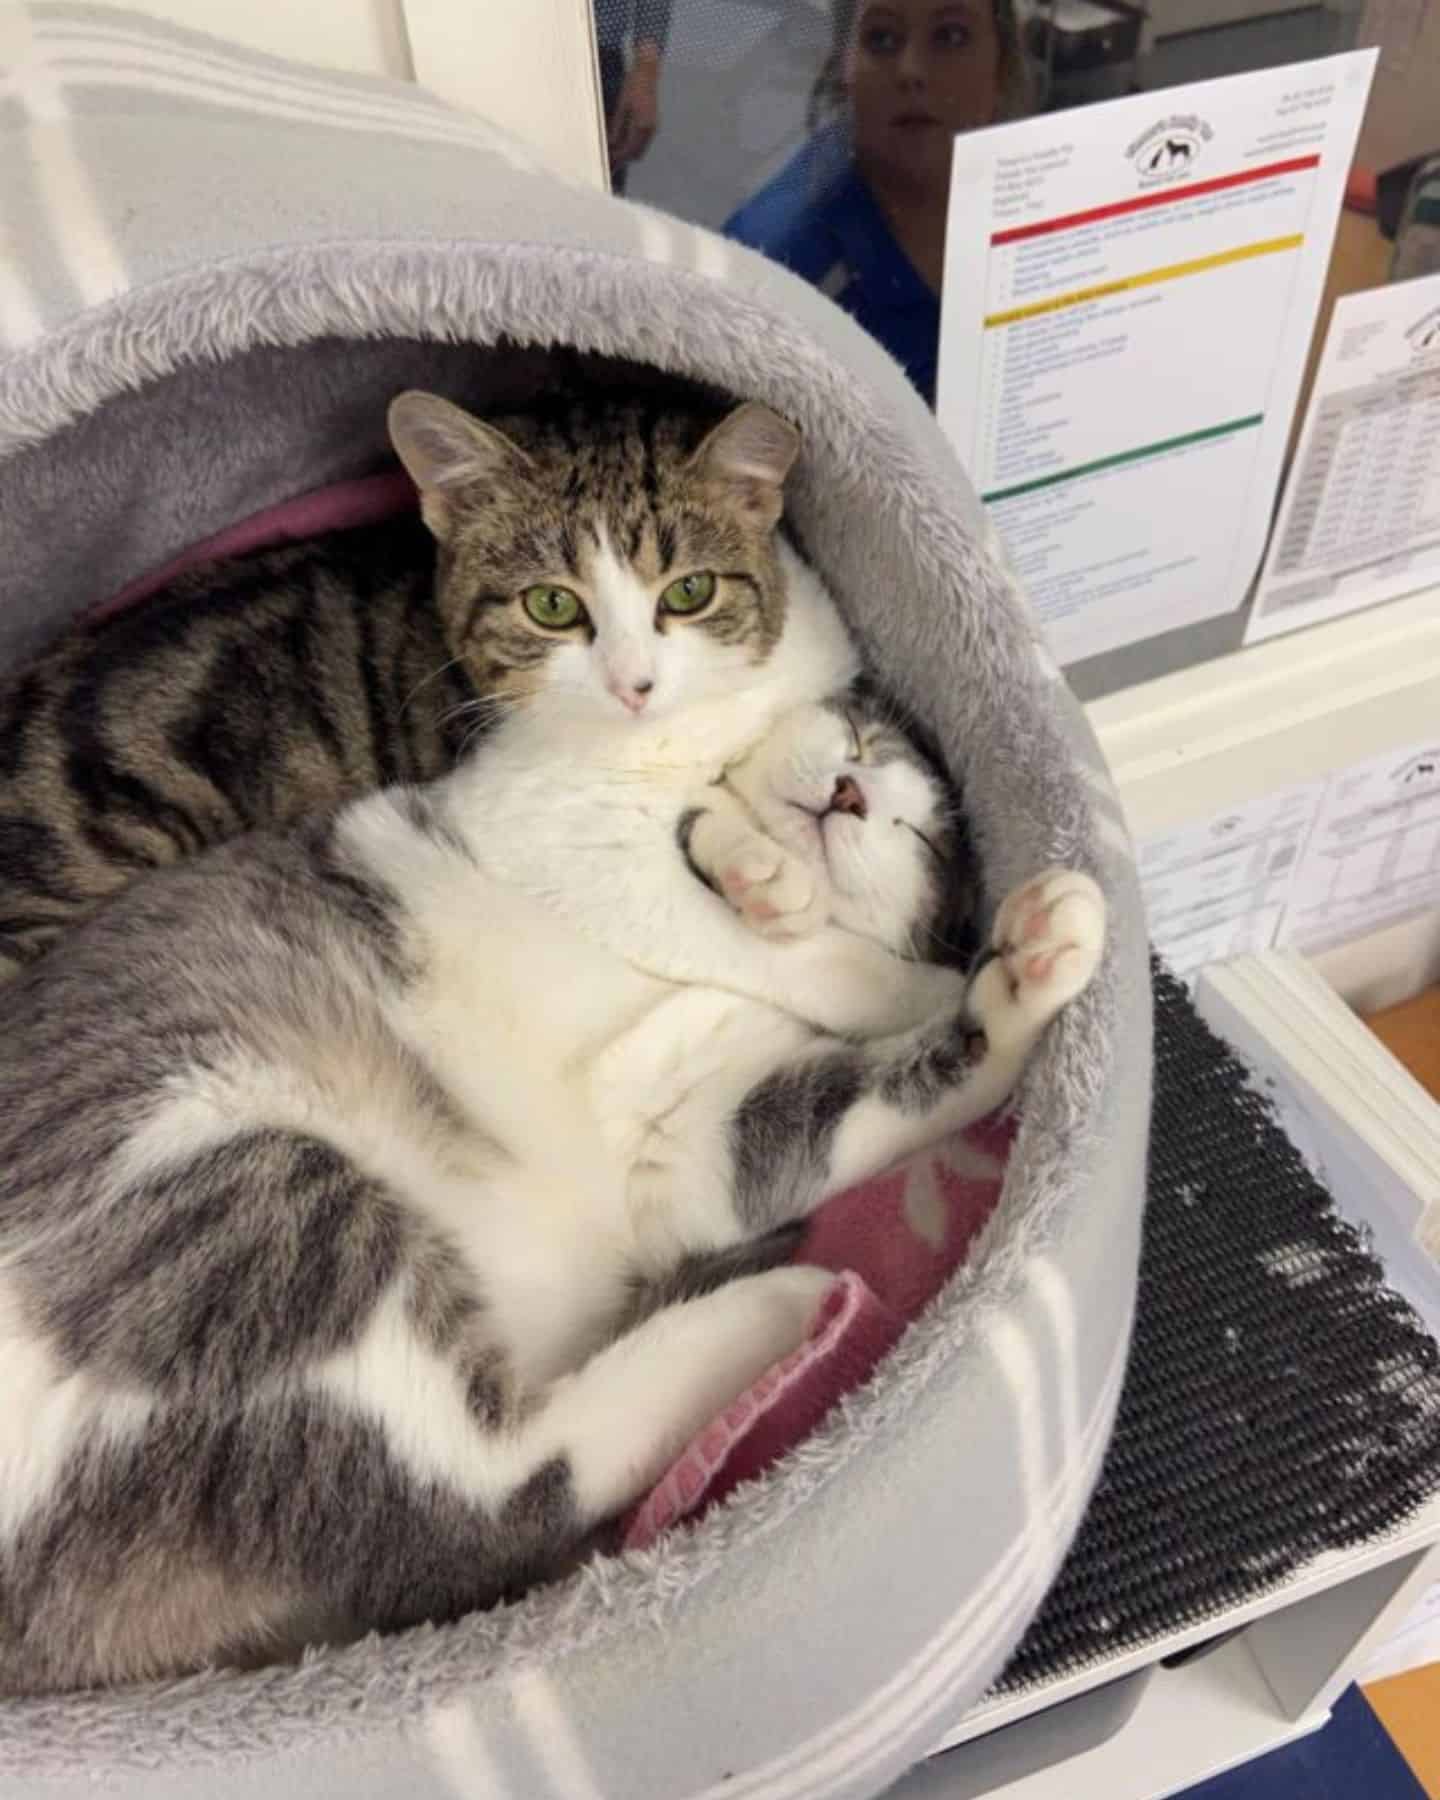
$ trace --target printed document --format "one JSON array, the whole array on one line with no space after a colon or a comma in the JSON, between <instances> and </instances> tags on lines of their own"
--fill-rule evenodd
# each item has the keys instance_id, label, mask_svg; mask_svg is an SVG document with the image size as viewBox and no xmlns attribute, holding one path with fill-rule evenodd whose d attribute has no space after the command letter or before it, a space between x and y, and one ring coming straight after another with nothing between
<instances>
[{"instance_id":1,"label":"printed document","mask_svg":"<svg viewBox=\"0 0 1440 1800\"><path fill-rule=\"evenodd\" d=\"M1240 607L1260 565L1342 197L1377 53L1369 50L1044 115L956 138L948 227L937 413L987 503L1013 565L1063 664Z\"/></svg>"},{"instance_id":2,"label":"printed document","mask_svg":"<svg viewBox=\"0 0 1440 1800\"><path fill-rule=\"evenodd\" d=\"M1246 633L1248 644L1440 583L1440 273L1337 299L1294 464Z\"/></svg>"}]
</instances>

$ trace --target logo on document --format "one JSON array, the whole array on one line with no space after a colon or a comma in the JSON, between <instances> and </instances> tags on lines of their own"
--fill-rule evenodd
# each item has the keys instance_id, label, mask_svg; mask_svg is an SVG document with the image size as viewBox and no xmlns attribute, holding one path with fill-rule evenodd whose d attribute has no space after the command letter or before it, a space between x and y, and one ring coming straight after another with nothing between
<instances>
[{"instance_id":1,"label":"logo on document","mask_svg":"<svg viewBox=\"0 0 1440 1800\"><path fill-rule=\"evenodd\" d=\"M1420 317L1404 334L1414 354L1421 355L1440 351L1440 305Z\"/></svg>"},{"instance_id":2,"label":"logo on document","mask_svg":"<svg viewBox=\"0 0 1440 1800\"><path fill-rule=\"evenodd\" d=\"M1208 123L1196 115L1173 115L1159 121L1126 148L1125 154L1140 177L1142 186L1147 187L1182 179L1194 168L1205 146L1214 135Z\"/></svg>"},{"instance_id":3,"label":"logo on document","mask_svg":"<svg viewBox=\"0 0 1440 1800\"><path fill-rule=\"evenodd\" d=\"M1434 783L1440 774L1440 751L1433 750L1413 755L1395 769L1391 778L1402 787L1410 787L1415 785L1428 786Z\"/></svg>"}]
</instances>

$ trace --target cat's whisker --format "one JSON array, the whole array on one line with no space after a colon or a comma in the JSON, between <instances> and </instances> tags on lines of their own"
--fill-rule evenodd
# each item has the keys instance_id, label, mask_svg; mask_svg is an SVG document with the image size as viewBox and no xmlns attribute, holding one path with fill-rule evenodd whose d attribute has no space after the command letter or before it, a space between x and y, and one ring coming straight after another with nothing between
<instances>
[{"instance_id":1,"label":"cat's whisker","mask_svg":"<svg viewBox=\"0 0 1440 1800\"><path fill-rule=\"evenodd\" d=\"M487 721L482 720L469 730L463 738L456 754L457 761L462 760L466 755L471 745L485 734Z\"/></svg>"},{"instance_id":2,"label":"cat's whisker","mask_svg":"<svg viewBox=\"0 0 1440 1800\"><path fill-rule=\"evenodd\" d=\"M442 716L446 722L466 714L492 711L498 713L516 710L523 703L513 696L496 693L470 697L451 708Z\"/></svg>"},{"instance_id":3,"label":"cat's whisker","mask_svg":"<svg viewBox=\"0 0 1440 1800\"><path fill-rule=\"evenodd\" d=\"M925 945L951 957L963 958L971 953L967 946L950 938L937 925L926 929L921 929L917 935Z\"/></svg>"},{"instance_id":4,"label":"cat's whisker","mask_svg":"<svg viewBox=\"0 0 1440 1800\"><path fill-rule=\"evenodd\" d=\"M442 663L421 678L412 688L400 706L397 718L403 719L412 703L424 688L464 661L464 656L457 655Z\"/></svg>"},{"instance_id":5,"label":"cat's whisker","mask_svg":"<svg viewBox=\"0 0 1440 1800\"><path fill-rule=\"evenodd\" d=\"M513 714L522 703L508 697L490 696L464 702L445 713L437 722L442 728L460 719L473 719L474 723L464 736L457 756L462 756L475 740Z\"/></svg>"}]
</instances>

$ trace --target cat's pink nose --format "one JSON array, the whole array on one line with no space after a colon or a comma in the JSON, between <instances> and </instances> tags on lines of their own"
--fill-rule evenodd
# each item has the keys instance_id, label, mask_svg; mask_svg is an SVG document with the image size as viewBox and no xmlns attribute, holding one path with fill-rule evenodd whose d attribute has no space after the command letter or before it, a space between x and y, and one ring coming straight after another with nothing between
<instances>
[{"instance_id":1,"label":"cat's pink nose","mask_svg":"<svg viewBox=\"0 0 1440 1800\"><path fill-rule=\"evenodd\" d=\"M846 774L837 779L828 810L853 815L863 819L867 817L868 807L863 791L856 780Z\"/></svg>"},{"instance_id":2,"label":"cat's pink nose","mask_svg":"<svg viewBox=\"0 0 1440 1800\"><path fill-rule=\"evenodd\" d=\"M654 685L653 679L646 678L632 683L610 683L610 688L615 697L630 711L637 714L644 709Z\"/></svg>"}]
</instances>

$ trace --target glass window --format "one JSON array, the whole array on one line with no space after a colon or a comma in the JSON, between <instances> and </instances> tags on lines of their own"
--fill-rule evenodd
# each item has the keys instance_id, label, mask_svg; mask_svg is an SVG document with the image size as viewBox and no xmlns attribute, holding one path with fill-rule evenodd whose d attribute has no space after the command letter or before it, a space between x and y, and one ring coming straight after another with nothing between
<instances>
[{"instance_id":1,"label":"glass window","mask_svg":"<svg viewBox=\"0 0 1440 1800\"><path fill-rule=\"evenodd\" d=\"M775 257L834 297L891 350L926 397L933 401L952 134L1009 118L1379 44L1383 50L1357 163L1371 175L1440 147L1440 0L1345 0L1297 8L1291 0L1153 0L1148 9L1129 0L593 0L613 181L626 194L727 233ZM1363 178L1356 186L1361 209L1344 215L1328 295L1385 280L1403 186L1378 223Z\"/></svg>"}]
</instances>

